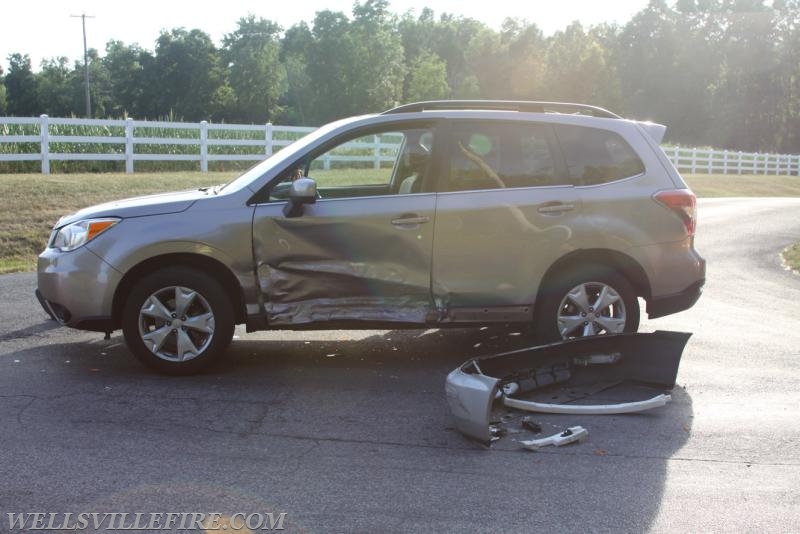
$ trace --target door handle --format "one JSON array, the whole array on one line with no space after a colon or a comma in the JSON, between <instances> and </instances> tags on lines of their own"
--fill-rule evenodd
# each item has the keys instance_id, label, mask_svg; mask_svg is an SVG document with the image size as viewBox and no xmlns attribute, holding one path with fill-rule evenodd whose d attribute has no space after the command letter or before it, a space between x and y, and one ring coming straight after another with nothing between
<instances>
[{"instance_id":1,"label":"door handle","mask_svg":"<svg viewBox=\"0 0 800 534\"><path fill-rule=\"evenodd\" d=\"M409 226L427 223L430 222L430 218L426 216L417 216L413 214L405 215L395 219L391 219L391 224L395 226Z\"/></svg>"},{"instance_id":2,"label":"door handle","mask_svg":"<svg viewBox=\"0 0 800 534\"><path fill-rule=\"evenodd\" d=\"M559 214L574 210L575 206L574 204L558 203L549 203L539 207L538 212L542 214Z\"/></svg>"}]
</instances>

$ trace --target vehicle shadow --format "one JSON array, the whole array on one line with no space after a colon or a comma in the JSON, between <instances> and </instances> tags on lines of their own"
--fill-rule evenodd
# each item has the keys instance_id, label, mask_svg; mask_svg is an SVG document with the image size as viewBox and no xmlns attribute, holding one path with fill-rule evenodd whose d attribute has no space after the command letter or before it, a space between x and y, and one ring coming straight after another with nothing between
<instances>
[{"instance_id":1,"label":"vehicle shadow","mask_svg":"<svg viewBox=\"0 0 800 534\"><path fill-rule=\"evenodd\" d=\"M233 341L225 360L208 374L186 377L164 377L148 371L134 360L120 337L31 348L7 356L38 364L16 376L12 392L33 399L17 419L22 434L37 426L77 452L76 463L89 462L81 436L111 433L119 443L173 440L178 435L193 435L204 445L194 453L204 460L204 480L229 481L225 470L238 469L234 457L249 457L257 466L269 460L273 502L294 502L300 517L303 510L368 507L376 513L363 530L394 530L399 516L404 518L404 530L463 531L473 529L528 531L536 525L573 525L564 531L641 531L647 529L658 512L671 457L685 444L691 431L692 399L682 387L673 389L673 403L647 413L618 416L574 416L533 414L543 431L536 435L520 426L521 412L510 413L509 434L487 449L464 438L452 425L444 394L445 375L470 357L529 346L525 333L504 328L480 330L267 333ZM589 429L588 442L534 452L522 451L517 440L541 438L577 424ZM338 529L348 530L346 517L315 513L300 523L314 531L336 516ZM327 482L328 492L311 491L316 477L331 470L343 474ZM265 492L258 477L250 482L236 481L251 496ZM187 460L176 449L162 459L182 466ZM135 464L151 452L145 447L128 459ZM394 513L399 498L410 511ZM230 491L229 482L219 482L218 492ZM371 487L368 493L350 491L360 487ZM141 499L127 504L143 509Z\"/></svg>"}]
</instances>

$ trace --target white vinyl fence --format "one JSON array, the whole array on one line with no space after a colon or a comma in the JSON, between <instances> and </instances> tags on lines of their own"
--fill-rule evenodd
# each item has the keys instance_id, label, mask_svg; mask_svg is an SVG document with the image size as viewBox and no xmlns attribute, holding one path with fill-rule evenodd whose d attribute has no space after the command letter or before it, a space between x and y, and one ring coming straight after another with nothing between
<instances>
[{"instance_id":1,"label":"white vinyl fence","mask_svg":"<svg viewBox=\"0 0 800 534\"><path fill-rule=\"evenodd\" d=\"M53 118L43 115L37 118L0 117L0 162L40 162L42 174L50 174L50 163L54 161L113 161L124 162L125 173L133 173L136 161L179 161L198 162L201 171L207 172L209 162L226 161L259 161L293 142L315 128L309 127L280 126L270 124L252 125L143 121L133 120L97 120ZM800 155L767 154L664 146L665 153L681 172L708 174L747 174L800 175ZM394 161L390 150L397 145L376 135L372 143L356 143L358 155L332 156L325 165L336 159L371 160L376 168L386 161Z\"/></svg>"}]
</instances>

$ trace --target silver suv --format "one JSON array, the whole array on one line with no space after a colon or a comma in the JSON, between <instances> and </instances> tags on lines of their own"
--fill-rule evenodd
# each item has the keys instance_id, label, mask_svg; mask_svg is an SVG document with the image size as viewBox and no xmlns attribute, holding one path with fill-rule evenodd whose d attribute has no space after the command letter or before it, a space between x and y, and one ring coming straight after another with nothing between
<instances>
[{"instance_id":1,"label":"silver suv","mask_svg":"<svg viewBox=\"0 0 800 534\"><path fill-rule=\"evenodd\" d=\"M322 127L259 164L225 186L120 201L88 208L59 220L39 261L37 296L48 314L68 327L108 332L121 328L132 353L148 366L167 373L200 372L225 352L237 323L248 329L419 328L519 323L532 325L540 341L637 330L640 316L638 297L644 298L651 319L686 309L698 300L705 278L705 262L693 248L696 219L696 199L658 145L666 127L626 120L598 107L558 103L488 101L441 101L410 104L378 114L344 119Z\"/></svg>"}]
</instances>

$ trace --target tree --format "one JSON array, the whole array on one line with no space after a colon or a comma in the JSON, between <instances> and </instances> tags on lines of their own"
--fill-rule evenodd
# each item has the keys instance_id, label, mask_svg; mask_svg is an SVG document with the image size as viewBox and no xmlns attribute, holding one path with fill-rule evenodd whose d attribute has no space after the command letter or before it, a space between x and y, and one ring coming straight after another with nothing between
<instances>
[{"instance_id":1,"label":"tree","mask_svg":"<svg viewBox=\"0 0 800 534\"><path fill-rule=\"evenodd\" d=\"M446 14L442 14L437 24L435 33L432 37L432 50L447 63L448 81L452 98L473 98L478 97L480 91L477 76L472 65L468 60L466 52L468 45L476 35L486 28L485 25L473 19Z\"/></svg>"},{"instance_id":2,"label":"tree","mask_svg":"<svg viewBox=\"0 0 800 534\"><path fill-rule=\"evenodd\" d=\"M177 27L169 32L162 32L157 40L154 62L145 67L150 70L147 77L148 89L145 97L155 104L155 111L159 114L174 113L177 117L189 120L199 120L222 116L222 112L230 103L232 95L226 81L226 72L221 63L219 55L209 35L197 29L189 31Z\"/></svg>"},{"instance_id":3,"label":"tree","mask_svg":"<svg viewBox=\"0 0 800 534\"><path fill-rule=\"evenodd\" d=\"M606 62L606 56L602 46L591 34L587 34L581 24L577 21L570 24L563 32L557 32L550 41L547 56L546 80L543 91L545 99L552 100L602 104L603 95L609 94L608 82L605 73L609 67Z\"/></svg>"},{"instance_id":4,"label":"tree","mask_svg":"<svg viewBox=\"0 0 800 534\"><path fill-rule=\"evenodd\" d=\"M258 122L262 123L273 119L281 113L282 109L280 102L286 91L286 71L280 60L280 43L278 38L281 28L276 23L250 15L239 20L236 31L224 37L223 56L228 64L230 85L235 95L235 103L227 116L231 120Z\"/></svg>"},{"instance_id":5,"label":"tree","mask_svg":"<svg viewBox=\"0 0 800 534\"><path fill-rule=\"evenodd\" d=\"M7 106L6 95L6 90L4 82L3 71L2 67L0 67L0 115L6 115Z\"/></svg>"},{"instance_id":6,"label":"tree","mask_svg":"<svg viewBox=\"0 0 800 534\"><path fill-rule=\"evenodd\" d=\"M65 56L42 61L41 71L37 75L38 98L41 103L41 112L56 117L62 117L71 115L76 111L73 107L73 101L71 93L71 76L72 72L68 64L69 60Z\"/></svg>"},{"instance_id":7,"label":"tree","mask_svg":"<svg viewBox=\"0 0 800 534\"><path fill-rule=\"evenodd\" d=\"M779 65L773 21L774 12L766 7L761 0L739 0L726 3L724 12L726 19L723 37L724 50L719 78L714 89L713 114L710 135L713 144L741 150L756 151L769 150L776 142L776 132L773 124L783 112L779 99L778 70Z\"/></svg>"},{"instance_id":8,"label":"tree","mask_svg":"<svg viewBox=\"0 0 800 534\"><path fill-rule=\"evenodd\" d=\"M774 150L784 153L800 154L800 0L780 0L774 2L777 54L778 65L776 69L775 82L779 92L775 103L778 107L778 113L775 119L775 137Z\"/></svg>"},{"instance_id":9,"label":"tree","mask_svg":"<svg viewBox=\"0 0 800 534\"><path fill-rule=\"evenodd\" d=\"M281 51L280 60L286 71L287 91L285 95L285 104L281 118L285 123L305 125L314 123L306 115L307 106L314 97L310 77L307 70L307 57L313 42L313 36L310 28L304 21L293 26L287 30L281 43Z\"/></svg>"},{"instance_id":10,"label":"tree","mask_svg":"<svg viewBox=\"0 0 800 534\"><path fill-rule=\"evenodd\" d=\"M146 89L145 65L153 65L153 55L136 44L127 45L120 41L113 40L106 43L106 54L103 60L103 64L109 76L110 82L111 104L109 110L114 116L120 117L130 115L136 117L146 117L148 113L148 107L143 101Z\"/></svg>"},{"instance_id":11,"label":"tree","mask_svg":"<svg viewBox=\"0 0 800 534\"><path fill-rule=\"evenodd\" d=\"M508 89L512 98L517 99L540 99L545 79L545 69L547 49L547 44L540 29L534 24L522 23L513 19L505 19L501 34L501 40L507 48L507 55L506 64Z\"/></svg>"},{"instance_id":12,"label":"tree","mask_svg":"<svg viewBox=\"0 0 800 534\"><path fill-rule=\"evenodd\" d=\"M477 80L480 91L480 97L485 98L510 99L512 91L510 85L510 74L507 63L508 55L508 49L498 33L488 28L483 28L468 42L466 56L469 64Z\"/></svg>"},{"instance_id":13,"label":"tree","mask_svg":"<svg viewBox=\"0 0 800 534\"><path fill-rule=\"evenodd\" d=\"M412 63L409 69L406 95L404 101L409 102L442 99L446 98L450 91L447 81L447 72L446 63L435 53L428 51L421 51Z\"/></svg>"},{"instance_id":14,"label":"tree","mask_svg":"<svg viewBox=\"0 0 800 534\"><path fill-rule=\"evenodd\" d=\"M368 0L362 4L356 3L353 11L354 17L351 22L342 12L323 11L316 13L310 41L307 45L306 66L308 97L304 115L312 123L326 122L335 118L372 111L381 111L396 104L402 96L404 72L404 59L401 39L396 30L396 19L388 13L386 0Z\"/></svg>"},{"instance_id":15,"label":"tree","mask_svg":"<svg viewBox=\"0 0 800 534\"><path fill-rule=\"evenodd\" d=\"M341 116L348 115L353 107L351 95L352 83L350 73L355 52L347 16L343 13L325 10L317 13L312 26L312 39L308 46L306 58L306 72L308 76L308 100L305 107L305 118L313 124L319 124Z\"/></svg>"},{"instance_id":16,"label":"tree","mask_svg":"<svg viewBox=\"0 0 800 534\"><path fill-rule=\"evenodd\" d=\"M37 79L33 73L29 56L15 53L8 56L9 66L9 71L4 80L7 103L7 112L14 116L35 116L42 113L38 96Z\"/></svg>"},{"instance_id":17,"label":"tree","mask_svg":"<svg viewBox=\"0 0 800 534\"><path fill-rule=\"evenodd\" d=\"M401 39L396 29L397 25L396 17L388 12L388 0L367 0L361 4L356 3L353 9L354 18L350 29L355 55L349 65L353 87L354 108L360 108L359 112L381 111L398 104L402 96L402 85L405 74L404 61L404 52Z\"/></svg>"},{"instance_id":18,"label":"tree","mask_svg":"<svg viewBox=\"0 0 800 534\"><path fill-rule=\"evenodd\" d=\"M113 90L111 76L104 63L101 59L97 50L89 47L87 54L89 68L91 109L93 117L107 117L112 111L112 96ZM85 114L85 81L84 66L82 62L76 60L71 78L73 107L77 114Z\"/></svg>"}]
</instances>

